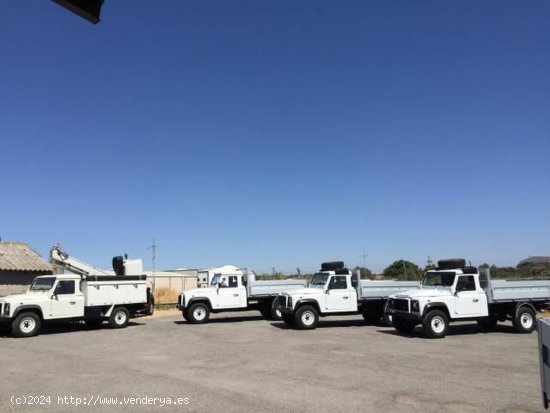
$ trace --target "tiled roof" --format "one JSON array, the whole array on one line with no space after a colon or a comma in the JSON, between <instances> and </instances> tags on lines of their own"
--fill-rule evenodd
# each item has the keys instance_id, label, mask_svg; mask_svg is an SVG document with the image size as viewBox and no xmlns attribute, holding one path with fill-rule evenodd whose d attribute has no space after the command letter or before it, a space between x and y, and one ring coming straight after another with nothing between
<instances>
[{"instance_id":1,"label":"tiled roof","mask_svg":"<svg viewBox=\"0 0 550 413\"><path fill-rule=\"evenodd\" d=\"M0 241L0 271L45 272L51 272L52 268L49 263L43 260L40 255L26 244L21 242L14 242Z\"/></svg>"},{"instance_id":2,"label":"tiled roof","mask_svg":"<svg viewBox=\"0 0 550 413\"><path fill-rule=\"evenodd\" d=\"M550 256L533 256L531 257L530 257L521 261L520 260L520 264L528 264L546 263L550 263Z\"/></svg>"}]
</instances>

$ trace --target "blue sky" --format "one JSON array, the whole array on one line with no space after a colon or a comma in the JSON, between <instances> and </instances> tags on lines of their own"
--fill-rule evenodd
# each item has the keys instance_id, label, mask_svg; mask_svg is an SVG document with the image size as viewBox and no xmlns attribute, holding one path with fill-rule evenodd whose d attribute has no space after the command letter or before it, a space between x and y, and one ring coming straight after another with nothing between
<instances>
[{"instance_id":1,"label":"blue sky","mask_svg":"<svg viewBox=\"0 0 550 413\"><path fill-rule=\"evenodd\" d=\"M205 267L229 263L266 271L315 270L323 260L343 259L350 265L361 264L364 250L368 266L378 272L400 257L424 265L429 254L433 259L462 256L477 264L513 265L528 255L550 255L550 24L550 3L507 1L466 2L264 1L106 1L96 27L49 1L5 2L0 19L0 129L2 169L0 232L1 240L25 241L46 257L49 245L59 242L68 252L97 266L109 267L111 257L125 252L150 264L150 244L156 238L158 268Z\"/></svg>"}]
</instances>

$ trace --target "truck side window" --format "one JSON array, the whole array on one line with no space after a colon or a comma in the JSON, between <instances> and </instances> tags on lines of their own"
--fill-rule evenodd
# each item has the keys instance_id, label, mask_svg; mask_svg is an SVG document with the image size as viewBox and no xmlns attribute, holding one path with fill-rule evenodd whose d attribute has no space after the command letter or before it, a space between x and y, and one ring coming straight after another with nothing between
<instances>
[{"instance_id":1,"label":"truck side window","mask_svg":"<svg viewBox=\"0 0 550 413\"><path fill-rule=\"evenodd\" d=\"M75 282L72 280L60 280L58 284L55 291L57 295L68 294L74 294L75 292Z\"/></svg>"},{"instance_id":2,"label":"truck side window","mask_svg":"<svg viewBox=\"0 0 550 413\"><path fill-rule=\"evenodd\" d=\"M347 285L346 276L333 276L333 277L330 282L329 288L332 289L347 289Z\"/></svg>"},{"instance_id":3,"label":"truck side window","mask_svg":"<svg viewBox=\"0 0 550 413\"><path fill-rule=\"evenodd\" d=\"M475 291L475 281L473 276L459 276L456 287L456 291Z\"/></svg>"},{"instance_id":4,"label":"truck side window","mask_svg":"<svg viewBox=\"0 0 550 413\"><path fill-rule=\"evenodd\" d=\"M230 276L229 279L229 285L230 289L232 286L233 288L238 286L238 283L237 276Z\"/></svg>"}]
</instances>

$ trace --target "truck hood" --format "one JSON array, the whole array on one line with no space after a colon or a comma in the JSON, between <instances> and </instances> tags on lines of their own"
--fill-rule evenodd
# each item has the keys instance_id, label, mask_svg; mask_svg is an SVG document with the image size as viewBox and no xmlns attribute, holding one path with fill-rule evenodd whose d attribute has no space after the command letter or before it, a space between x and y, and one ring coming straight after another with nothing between
<instances>
[{"instance_id":1,"label":"truck hood","mask_svg":"<svg viewBox=\"0 0 550 413\"><path fill-rule=\"evenodd\" d=\"M185 291L184 294L186 297L203 296L208 296L215 295L216 293L216 289L210 288L195 288L197 289L193 289Z\"/></svg>"},{"instance_id":2,"label":"truck hood","mask_svg":"<svg viewBox=\"0 0 550 413\"><path fill-rule=\"evenodd\" d=\"M295 289L291 291L282 293L291 296L297 296L297 295L301 296L306 295L321 294L323 293L323 289L319 288L304 288L300 289Z\"/></svg>"},{"instance_id":3,"label":"truck hood","mask_svg":"<svg viewBox=\"0 0 550 413\"><path fill-rule=\"evenodd\" d=\"M450 289L444 288L417 288L401 292L392 296L392 298L426 298L447 296L451 296L451 292Z\"/></svg>"},{"instance_id":4,"label":"truck hood","mask_svg":"<svg viewBox=\"0 0 550 413\"><path fill-rule=\"evenodd\" d=\"M30 294L16 294L7 296L0 298L0 302L4 302L12 304L13 303L23 303L25 304L42 302L48 299L48 294L38 293L34 293Z\"/></svg>"}]
</instances>

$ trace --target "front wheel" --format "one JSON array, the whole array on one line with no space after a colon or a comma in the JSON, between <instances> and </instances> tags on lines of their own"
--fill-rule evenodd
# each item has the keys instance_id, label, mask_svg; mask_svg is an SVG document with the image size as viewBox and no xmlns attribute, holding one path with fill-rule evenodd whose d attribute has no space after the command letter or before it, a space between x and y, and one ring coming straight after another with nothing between
<instances>
[{"instance_id":1,"label":"front wheel","mask_svg":"<svg viewBox=\"0 0 550 413\"><path fill-rule=\"evenodd\" d=\"M208 306L204 303L196 303L191 306L188 311L188 317L190 322L195 324L199 324L206 323L209 318L209 310Z\"/></svg>"},{"instance_id":2,"label":"front wheel","mask_svg":"<svg viewBox=\"0 0 550 413\"><path fill-rule=\"evenodd\" d=\"M283 313L282 315L282 319L286 325L293 326L294 324L294 319L293 315L291 315Z\"/></svg>"},{"instance_id":3,"label":"front wheel","mask_svg":"<svg viewBox=\"0 0 550 413\"><path fill-rule=\"evenodd\" d=\"M524 306L518 309L513 320L513 325L516 332L521 333L531 333L536 327L536 319L534 311L530 307Z\"/></svg>"},{"instance_id":4,"label":"front wheel","mask_svg":"<svg viewBox=\"0 0 550 413\"><path fill-rule=\"evenodd\" d=\"M30 337L36 335L39 331L41 327L41 323L40 318L36 313L30 312L25 312L18 315L12 324L12 332L15 337Z\"/></svg>"},{"instance_id":5,"label":"front wheel","mask_svg":"<svg viewBox=\"0 0 550 413\"><path fill-rule=\"evenodd\" d=\"M424 318L423 323L423 329L426 335L431 338L444 338L448 329L449 321L447 315L443 312L439 310L430 311ZM395 316L393 321L395 326Z\"/></svg>"},{"instance_id":6,"label":"front wheel","mask_svg":"<svg viewBox=\"0 0 550 413\"><path fill-rule=\"evenodd\" d=\"M317 311L313 306L306 305L299 308L295 313L294 319L295 325L298 329L315 329L318 323L319 316Z\"/></svg>"},{"instance_id":7,"label":"front wheel","mask_svg":"<svg viewBox=\"0 0 550 413\"><path fill-rule=\"evenodd\" d=\"M129 321L129 313L127 309L123 307L116 307L112 312L109 321L109 326L112 328L122 328L126 327Z\"/></svg>"}]
</instances>

